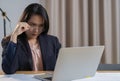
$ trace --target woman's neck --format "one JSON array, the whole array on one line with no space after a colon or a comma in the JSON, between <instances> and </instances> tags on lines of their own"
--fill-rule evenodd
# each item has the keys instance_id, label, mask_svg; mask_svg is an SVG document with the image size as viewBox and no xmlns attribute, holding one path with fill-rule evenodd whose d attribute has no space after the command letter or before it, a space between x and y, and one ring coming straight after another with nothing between
<instances>
[{"instance_id":1,"label":"woman's neck","mask_svg":"<svg viewBox=\"0 0 120 81\"><path fill-rule=\"evenodd\" d=\"M38 43L37 39L29 39L28 41L30 45L36 45Z\"/></svg>"}]
</instances>

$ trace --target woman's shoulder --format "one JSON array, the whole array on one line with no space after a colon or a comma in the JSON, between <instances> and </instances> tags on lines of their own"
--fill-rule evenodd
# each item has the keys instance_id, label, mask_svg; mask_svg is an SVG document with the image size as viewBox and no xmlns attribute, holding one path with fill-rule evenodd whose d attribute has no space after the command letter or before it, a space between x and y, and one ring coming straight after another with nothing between
<instances>
[{"instance_id":1,"label":"woman's shoulder","mask_svg":"<svg viewBox=\"0 0 120 81\"><path fill-rule=\"evenodd\" d=\"M47 35L49 34L45 35L41 35L42 40L41 38L42 41L46 41L50 44L53 44L55 47L60 48L61 46L61 44L59 40L56 36L52 35Z\"/></svg>"},{"instance_id":2,"label":"woman's shoulder","mask_svg":"<svg viewBox=\"0 0 120 81\"><path fill-rule=\"evenodd\" d=\"M58 39L57 36L46 34L40 36L46 38L51 39Z\"/></svg>"},{"instance_id":3,"label":"woman's shoulder","mask_svg":"<svg viewBox=\"0 0 120 81\"><path fill-rule=\"evenodd\" d=\"M42 35L40 36L40 40L44 41L48 41L50 43L59 43L59 40L56 36L47 34L46 35Z\"/></svg>"}]
</instances>

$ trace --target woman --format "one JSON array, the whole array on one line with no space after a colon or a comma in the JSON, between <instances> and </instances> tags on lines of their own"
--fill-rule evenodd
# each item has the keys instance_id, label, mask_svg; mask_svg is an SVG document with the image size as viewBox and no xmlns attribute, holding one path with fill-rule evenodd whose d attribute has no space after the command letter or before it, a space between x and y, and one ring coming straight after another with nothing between
<instances>
[{"instance_id":1,"label":"woman","mask_svg":"<svg viewBox=\"0 0 120 81\"><path fill-rule=\"evenodd\" d=\"M16 26L16 27L13 32L10 36L4 38L2 41L3 52L2 53L2 67L3 71L7 74L11 74L16 72L17 71L30 71L35 70L33 71L44 70L54 70L55 65L59 50L61 46L58 40L55 36L48 35L47 33L49 29L49 22L48 15L45 9L41 5L36 3L33 3L26 7L21 17L20 21Z\"/></svg>"}]
</instances>

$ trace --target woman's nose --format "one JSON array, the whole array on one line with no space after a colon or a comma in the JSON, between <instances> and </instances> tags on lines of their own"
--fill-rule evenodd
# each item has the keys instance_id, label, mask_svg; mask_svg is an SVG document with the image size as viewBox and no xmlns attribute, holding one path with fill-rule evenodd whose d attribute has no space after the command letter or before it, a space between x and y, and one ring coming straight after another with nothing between
<instances>
[{"instance_id":1,"label":"woman's nose","mask_svg":"<svg viewBox=\"0 0 120 81\"><path fill-rule=\"evenodd\" d=\"M34 27L33 31L34 29L34 32L39 32L39 27Z\"/></svg>"}]
</instances>

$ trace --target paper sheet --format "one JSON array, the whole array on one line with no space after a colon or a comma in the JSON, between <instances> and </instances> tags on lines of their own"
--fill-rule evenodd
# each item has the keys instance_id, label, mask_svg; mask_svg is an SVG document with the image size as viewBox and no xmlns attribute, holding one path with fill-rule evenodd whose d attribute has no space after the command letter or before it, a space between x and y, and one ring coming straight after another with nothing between
<instances>
[{"instance_id":1,"label":"paper sheet","mask_svg":"<svg viewBox=\"0 0 120 81\"><path fill-rule=\"evenodd\" d=\"M32 77L33 75L20 74L13 74L11 75L0 75L0 81L41 81Z\"/></svg>"},{"instance_id":2,"label":"paper sheet","mask_svg":"<svg viewBox=\"0 0 120 81\"><path fill-rule=\"evenodd\" d=\"M81 79L77 80L73 80L76 81L120 81L120 73L96 73L96 75L94 77Z\"/></svg>"}]
</instances>

